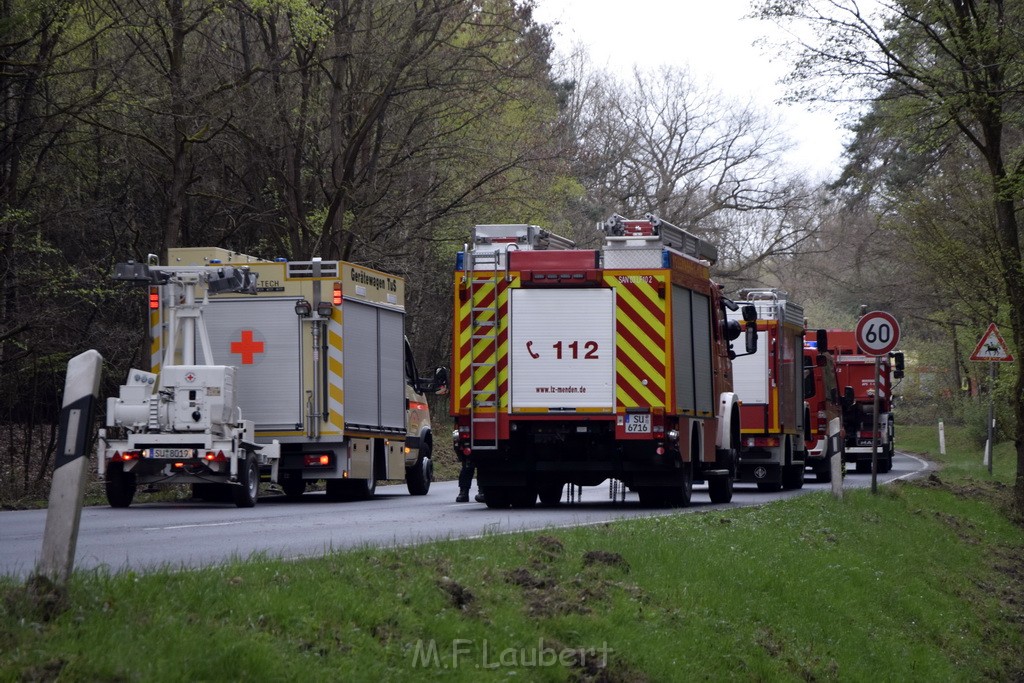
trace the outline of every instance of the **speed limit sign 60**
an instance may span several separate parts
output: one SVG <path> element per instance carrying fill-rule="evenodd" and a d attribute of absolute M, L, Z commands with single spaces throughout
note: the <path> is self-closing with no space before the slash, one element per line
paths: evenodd
<path fill-rule="evenodd" d="M 867 313 L 861 317 L 856 326 L 856 336 L 857 344 L 866 355 L 875 356 L 883 356 L 894 350 L 900 339 L 900 328 L 894 317 L 889 313 L 877 311 Z"/>

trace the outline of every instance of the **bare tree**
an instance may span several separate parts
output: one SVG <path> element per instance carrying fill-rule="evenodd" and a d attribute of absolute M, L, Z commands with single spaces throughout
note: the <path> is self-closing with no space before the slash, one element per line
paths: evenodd
<path fill-rule="evenodd" d="M 778 160 L 788 145 L 775 119 L 750 104 L 732 102 L 706 85 L 697 84 L 687 70 L 665 66 L 652 72 L 638 71 L 625 83 L 603 73 L 583 81 L 567 111 L 581 149 L 576 161 L 577 172 L 587 188 L 590 203 L 602 213 L 642 214 L 649 211 L 704 235 L 719 245 L 726 258 L 722 264 L 725 274 L 737 274 L 768 258 L 793 252 L 813 231 L 814 223 L 796 215 L 809 203 L 809 189 Z"/>

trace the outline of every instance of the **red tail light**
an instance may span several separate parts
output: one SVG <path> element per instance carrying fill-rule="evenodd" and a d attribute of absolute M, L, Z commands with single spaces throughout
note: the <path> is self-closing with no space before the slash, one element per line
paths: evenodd
<path fill-rule="evenodd" d="M 127 462 L 140 459 L 140 451 L 126 451 L 124 452 L 115 452 L 112 458 L 112 462 Z"/>
<path fill-rule="evenodd" d="M 334 284 L 332 302 L 334 306 L 341 306 L 342 302 L 342 283 L 336 282 Z"/>
<path fill-rule="evenodd" d="M 149 307 L 151 310 L 155 310 L 159 309 L 160 303 L 160 295 L 158 287 L 149 287 Z"/>
<path fill-rule="evenodd" d="M 216 452 L 211 451 L 207 451 L 204 457 L 205 460 L 212 462 L 223 462 L 227 460 L 227 458 L 223 451 L 224 450 L 220 450 Z"/>

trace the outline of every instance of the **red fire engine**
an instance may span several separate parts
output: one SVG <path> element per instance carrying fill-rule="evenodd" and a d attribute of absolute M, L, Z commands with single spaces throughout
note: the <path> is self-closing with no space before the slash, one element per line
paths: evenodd
<path fill-rule="evenodd" d="M 488 507 L 522 507 L 559 502 L 565 484 L 594 486 L 610 478 L 620 480 L 646 504 L 687 505 L 694 481 L 707 481 L 712 502 L 731 501 L 739 438 L 739 401 L 733 392 L 730 341 L 741 335 L 741 323 L 726 320 L 725 309 L 736 305 L 723 297 L 708 272 L 718 253 L 713 246 L 650 214 L 643 220 L 627 220 L 617 215 L 599 225 L 605 236 L 601 249 L 576 249 L 574 243 L 533 225 L 476 225 L 471 243 L 458 257 L 455 275 L 455 321 L 451 405 L 456 424 L 455 451 L 475 464 Z M 755 342 L 751 328 L 747 343 Z"/>

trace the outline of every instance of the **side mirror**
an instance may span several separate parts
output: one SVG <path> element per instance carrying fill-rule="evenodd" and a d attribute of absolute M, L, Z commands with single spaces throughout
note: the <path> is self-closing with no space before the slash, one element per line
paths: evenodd
<path fill-rule="evenodd" d="M 745 346 L 747 354 L 753 354 L 757 352 L 757 330 L 756 325 L 753 321 L 748 321 L 746 326 L 745 335 Z M 746 308 L 753 310 L 753 306 L 744 307 L 744 315 L 746 318 Z"/>
<path fill-rule="evenodd" d="M 893 377 L 896 379 L 902 379 L 904 376 L 904 356 L 903 352 L 896 352 L 892 354 L 893 356 L 894 366 Z"/>
<path fill-rule="evenodd" d="M 827 364 L 827 360 L 826 355 L 820 354 L 816 356 L 816 365 L 819 367 L 825 367 Z"/>
<path fill-rule="evenodd" d="M 829 348 L 828 343 L 828 332 L 824 329 L 818 329 L 816 332 L 816 342 L 819 353 L 827 352 Z"/>
<path fill-rule="evenodd" d="M 444 367 L 439 367 L 435 369 L 432 389 L 434 393 L 441 395 L 447 394 L 449 378 L 448 369 Z"/>
<path fill-rule="evenodd" d="M 738 321 L 734 320 L 727 320 L 724 324 L 724 335 L 727 341 L 732 341 L 738 338 L 742 334 L 742 329 Z"/>
<path fill-rule="evenodd" d="M 742 316 L 744 321 L 748 323 L 752 323 L 756 322 L 757 318 L 757 314 L 756 307 L 749 304 L 742 307 Z"/>

